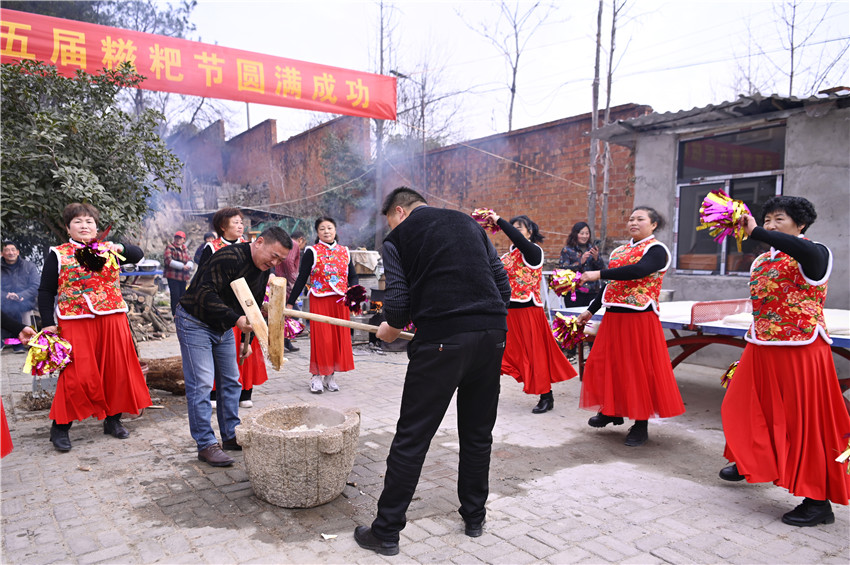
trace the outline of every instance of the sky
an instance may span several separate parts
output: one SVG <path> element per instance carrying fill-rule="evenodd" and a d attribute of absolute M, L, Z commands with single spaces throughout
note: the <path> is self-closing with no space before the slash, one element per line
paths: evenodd
<path fill-rule="evenodd" d="M 761 49 L 780 61 L 788 57 L 779 39 L 775 1 L 628 0 L 627 11 L 618 26 L 611 105 L 630 103 L 646 104 L 659 112 L 672 112 L 737 99 L 736 78 L 741 65 L 765 73 L 770 66 L 763 57 L 747 56 Z M 469 28 L 486 22 L 492 32 L 498 17 L 497 2 L 478 0 L 460 2 L 407 0 L 393 4 L 396 50 L 392 68 L 416 81 L 424 68 L 445 110 L 456 108 L 450 123 L 454 142 L 508 130 L 508 73 L 503 57 L 489 41 Z M 376 2 L 348 0 L 265 1 L 200 0 L 191 17 L 197 28 L 191 39 L 310 62 L 372 72 L 376 70 L 378 11 Z M 513 130 L 591 111 L 597 0 L 554 0 L 555 8 L 530 38 L 520 60 Z M 819 15 L 828 6 L 830 11 L 802 55 L 803 66 L 822 64 L 831 57 L 825 54 L 850 41 L 850 2 L 806 1 L 797 16 L 806 18 L 800 28 L 811 23 L 810 10 Z M 277 120 L 279 142 L 316 124 L 317 116 L 304 111 L 252 104 L 249 109 L 251 126 L 271 118 Z M 247 128 L 246 104 L 227 102 L 232 112 L 226 136 L 236 136 Z M 845 53 L 840 65 L 844 72 L 832 74 L 829 86 L 850 86 L 849 53 Z M 788 95 L 788 79 L 763 81 L 763 93 Z M 606 37 L 610 28 L 610 4 L 607 0 L 603 21 Z M 399 106 L 399 121 L 404 122 L 408 114 Z M 809 95 L 796 89 L 794 95 Z"/>

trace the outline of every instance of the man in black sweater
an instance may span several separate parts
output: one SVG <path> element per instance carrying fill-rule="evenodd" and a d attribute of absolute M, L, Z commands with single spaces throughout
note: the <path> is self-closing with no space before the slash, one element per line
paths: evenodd
<path fill-rule="evenodd" d="M 377 337 L 391 343 L 412 319 L 417 332 L 407 351 L 409 360 L 395 437 L 388 456 L 384 487 L 378 503 L 377 516 L 370 527 L 357 526 L 354 537 L 360 546 L 383 555 L 397 555 L 399 534 L 406 524 L 406 512 L 415 491 L 427 451 L 456 390 L 460 452 L 458 475 L 459 512 L 465 521 L 465 535 L 480 537 L 485 517 L 485 504 L 489 491 L 489 470 L 492 433 L 497 411 L 501 360 L 505 345 L 507 306 L 511 295 L 508 278 L 498 254 L 482 228 L 469 215 L 456 211 L 429 207 L 421 194 L 402 186 L 386 197 L 382 210 L 392 231 L 385 239 L 382 253 L 387 283 L 383 304 L 386 321 L 379 326 Z"/>
<path fill-rule="evenodd" d="M 262 305 L 270 270 L 285 258 L 292 245 L 289 235 L 279 227 L 271 227 L 262 232 L 254 242 L 229 245 L 213 254 L 207 262 L 202 264 L 176 309 L 175 322 L 182 357 L 190 432 L 198 447 L 198 459 L 214 466 L 230 466 L 234 460 L 221 450 L 241 450 L 235 439 L 235 427 L 239 424 L 238 407 L 241 390 L 234 339 L 233 326 L 239 327 L 244 336 L 252 329 L 230 285 L 232 281 L 244 277 L 257 303 Z M 212 408 L 209 395 L 215 378 L 218 393 L 217 416 L 222 442 L 220 446 L 211 425 Z"/>

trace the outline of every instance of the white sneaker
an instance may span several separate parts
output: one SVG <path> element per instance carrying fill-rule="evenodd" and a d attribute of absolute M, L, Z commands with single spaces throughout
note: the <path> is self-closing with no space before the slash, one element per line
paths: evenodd
<path fill-rule="evenodd" d="M 323 383 L 321 375 L 314 375 L 311 377 L 310 388 L 311 392 L 315 394 L 321 394 L 323 391 Z"/>
<path fill-rule="evenodd" d="M 211 402 L 212 410 L 214 411 L 216 410 L 217 402 L 216 400 L 211 400 Z"/>
<path fill-rule="evenodd" d="M 336 392 L 340 390 L 334 379 L 334 375 L 329 375 L 324 377 L 324 385 L 328 390 L 332 392 Z"/>
<path fill-rule="evenodd" d="M 239 402 L 239 407 L 242 408 L 252 408 L 254 403 L 250 400 L 244 400 Z"/>

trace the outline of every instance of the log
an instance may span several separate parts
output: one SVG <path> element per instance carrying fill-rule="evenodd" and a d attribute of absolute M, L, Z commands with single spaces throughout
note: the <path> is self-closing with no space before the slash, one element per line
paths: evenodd
<path fill-rule="evenodd" d="M 269 333 L 269 343 L 268 358 L 275 370 L 280 370 L 282 365 L 286 360 L 284 355 L 285 333 L 284 317 L 283 313 L 286 305 L 286 290 L 287 282 L 285 277 L 276 277 L 269 280 L 270 290 L 270 297 L 268 305 Z"/>
<path fill-rule="evenodd" d="M 285 309 L 283 312 L 285 316 L 290 317 L 305 319 L 313 321 L 326 323 L 339 326 L 366 331 L 375 334 L 378 330 L 378 326 L 345 320 L 307 312 Z M 398 337 L 408 341 L 413 339 L 414 334 L 407 332 L 401 332 Z"/>
<path fill-rule="evenodd" d="M 268 327 L 260 309 L 245 279 L 241 277 L 229 283 L 234 292 L 260 344 L 264 355 L 268 358 L 269 336 Z"/>
<path fill-rule="evenodd" d="M 158 359 L 140 359 L 140 363 L 147 364 L 148 368 L 146 379 L 148 387 L 170 392 L 176 395 L 185 395 L 185 385 L 182 364 L 182 358 L 178 356 Z"/>

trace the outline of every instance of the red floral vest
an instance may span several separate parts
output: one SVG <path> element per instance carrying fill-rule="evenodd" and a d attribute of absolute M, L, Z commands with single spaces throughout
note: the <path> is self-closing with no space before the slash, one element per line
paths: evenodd
<path fill-rule="evenodd" d="M 657 315 L 659 311 L 658 300 L 664 276 L 670 264 L 670 252 L 664 244 L 656 240 L 653 235 L 636 243 L 626 244 L 615 249 L 610 255 L 609 268 L 614 268 L 637 264 L 649 248 L 658 245 L 664 248 L 668 257 L 667 263 L 663 269 L 640 279 L 624 281 L 610 281 L 603 294 L 602 304 L 607 307 L 614 306 L 642 310 L 650 304 Z"/>
<path fill-rule="evenodd" d="M 104 266 L 100 272 L 87 271 L 76 260 L 74 253 L 81 245 L 69 242 L 50 249 L 57 255 L 59 265 L 57 310 L 59 319 L 92 318 L 98 315 L 126 312 L 128 308 L 121 294 L 119 276 L 120 268 L 117 264 Z M 105 242 L 112 251 L 116 247 L 110 242 Z"/>
<path fill-rule="evenodd" d="M 344 295 L 348 289 L 348 268 L 350 260 L 348 248 L 335 243 L 330 246 L 321 241 L 314 246 L 308 246 L 307 249 L 312 249 L 315 257 L 310 279 L 310 293 L 316 296 L 326 296 L 335 294 Z"/>
<path fill-rule="evenodd" d="M 508 274 L 511 291 L 511 302 L 526 302 L 531 298 L 536 306 L 542 306 L 541 283 L 543 259 L 539 265 L 531 266 L 526 263 L 520 250 L 512 245 L 510 251 L 501 257 L 503 263 Z"/>
<path fill-rule="evenodd" d="M 811 343 L 820 335 L 829 343 L 833 343 L 828 335 L 823 314 L 823 306 L 827 293 L 827 287 L 832 265 L 832 253 L 829 251 L 829 265 L 823 280 L 815 281 L 807 279 L 797 261 L 785 253 L 772 248 L 770 252 L 759 255 L 751 266 L 750 285 L 753 313 L 753 323 L 745 337 L 747 341 L 763 345 L 803 345 Z"/>
<path fill-rule="evenodd" d="M 231 244 L 230 242 L 221 237 L 219 237 L 214 240 L 205 244 L 212 249 L 213 253 Z M 241 243 L 246 241 L 244 237 L 240 237 L 236 243 Z"/>

